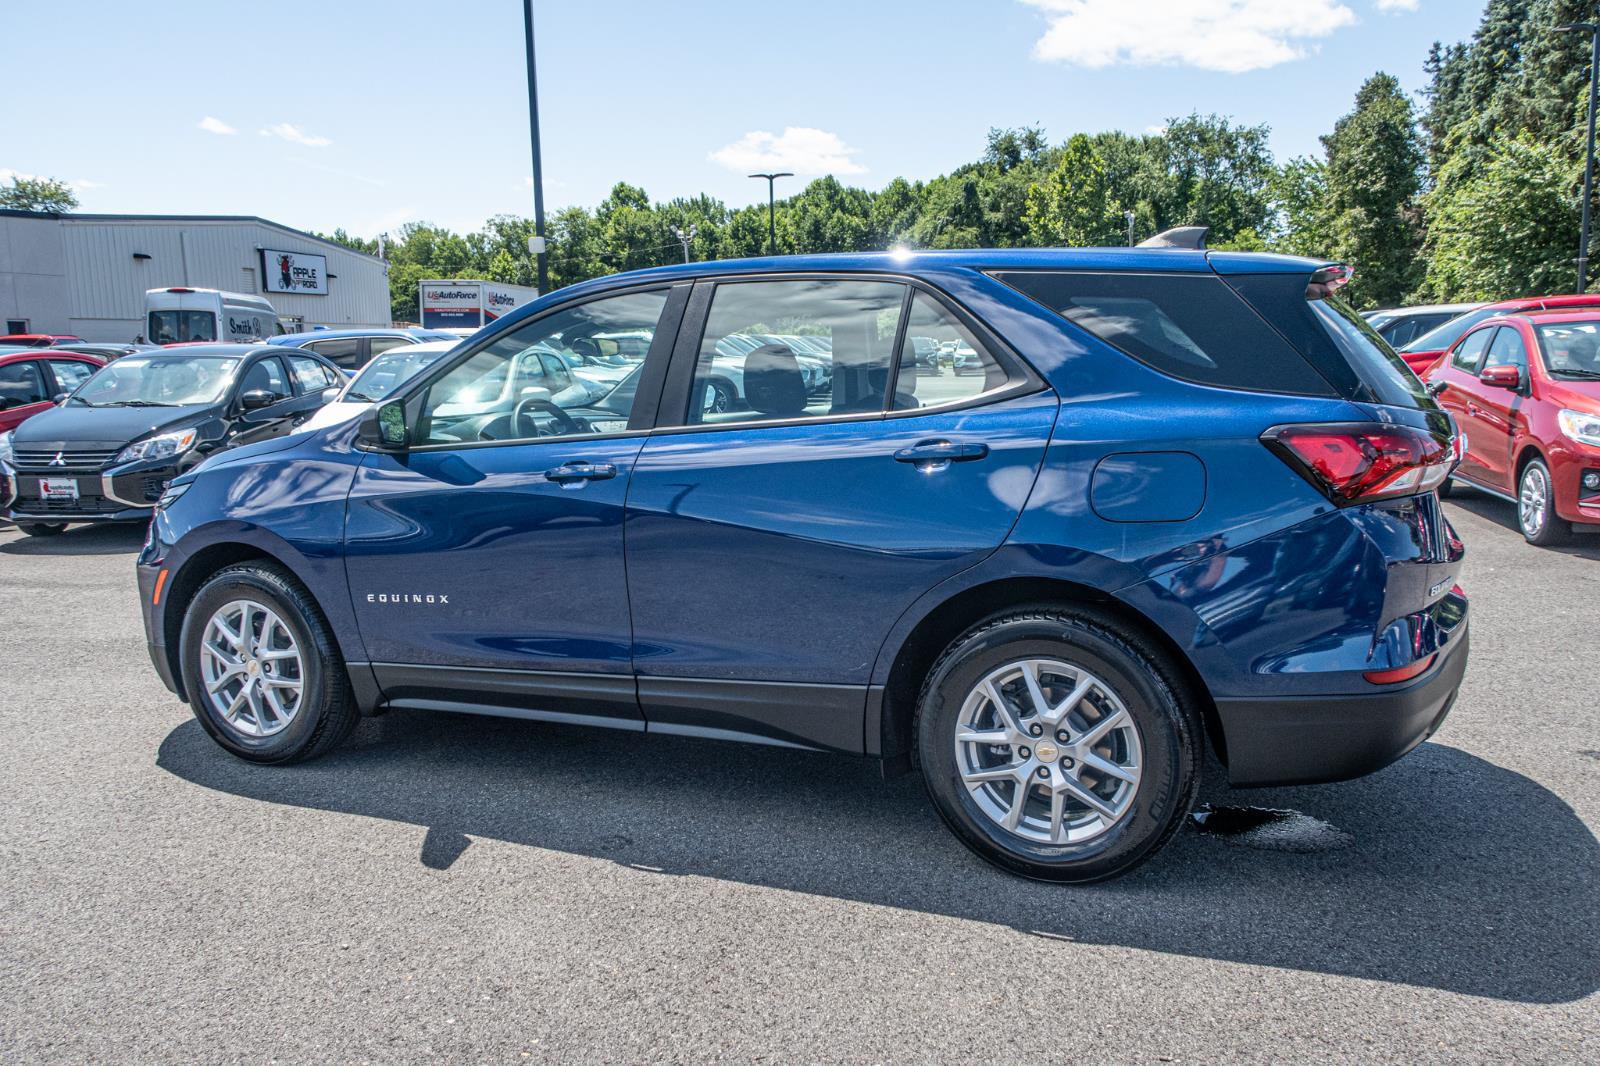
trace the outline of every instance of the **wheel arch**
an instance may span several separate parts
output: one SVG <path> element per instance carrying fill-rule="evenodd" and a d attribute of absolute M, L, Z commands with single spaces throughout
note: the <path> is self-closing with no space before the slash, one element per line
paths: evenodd
<path fill-rule="evenodd" d="M 1551 465 L 1549 460 L 1535 442 L 1528 440 L 1523 443 L 1516 456 L 1513 468 L 1513 479 L 1511 487 L 1511 494 L 1515 497 L 1520 495 L 1521 478 L 1527 465 L 1533 460 L 1537 459 L 1544 463 L 1548 469 Z"/>
<path fill-rule="evenodd" d="M 1211 693 L 1192 660 L 1163 628 L 1132 606 L 1099 589 L 1065 579 L 1034 576 L 1010 576 L 962 588 L 927 612 L 910 630 L 895 651 L 884 685 L 878 718 L 878 736 L 867 738 L 870 752 L 875 741 L 888 773 L 909 769 L 915 707 L 924 679 L 943 650 L 971 626 L 1000 612 L 1067 607 L 1091 607 L 1112 622 L 1151 641 L 1167 658 L 1185 697 L 1199 710 L 1208 740 L 1220 760 L 1227 763 L 1224 736 Z"/>

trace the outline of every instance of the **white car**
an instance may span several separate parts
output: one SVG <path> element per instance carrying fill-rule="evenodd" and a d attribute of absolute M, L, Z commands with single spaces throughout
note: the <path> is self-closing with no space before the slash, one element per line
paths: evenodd
<path fill-rule="evenodd" d="M 389 349 L 375 357 L 341 390 L 335 401 L 320 408 L 300 429 L 316 429 L 341 423 L 354 417 L 372 403 L 381 400 L 401 385 L 457 347 L 460 342 L 448 341 L 432 341 Z"/>

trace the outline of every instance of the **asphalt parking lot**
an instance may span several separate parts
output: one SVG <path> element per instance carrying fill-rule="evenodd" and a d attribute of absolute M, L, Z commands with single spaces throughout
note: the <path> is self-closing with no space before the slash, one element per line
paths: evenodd
<path fill-rule="evenodd" d="M 1461 699 L 1438 737 L 1392 768 L 1352 784 L 1243 793 L 1211 780 L 1207 800 L 1298 809 L 1347 833 L 1347 846 L 1303 853 L 1265 849 L 1187 829 L 1159 859 L 1121 882 L 1075 890 L 1016 880 L 973 859 L 939 824 L 914 777 L 882 782 L 872 764 L 839 757 L 492 719 L 401 712 L 365 722 L 348 748 L 301 768 L 255 768 L 215 748 L 147 666 L 131 568 L 143 530 L 76 529 L 47 541 L 0 526 L 0 1056 L 14 1062 L 765 1061 L 1278 1061 L 1309 1057 L 1371 1061 L 1600 1061 L 1600 738 L 1593 679 L 1600 622 L 1600 536 L 1563 552 L 1530 548 L 1514 531 L 1511 506 L 1463 492 L 1449 507 L 1469 550 L 1462 583 L 1474 600 L 1473 660 Z"/>

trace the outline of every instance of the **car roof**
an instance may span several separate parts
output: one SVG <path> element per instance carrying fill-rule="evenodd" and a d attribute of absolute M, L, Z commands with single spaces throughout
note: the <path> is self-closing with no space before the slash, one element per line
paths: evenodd
<path fill-rule="evenodd" d="M 1484 305 L 1496 310 L 1515 311 L 1542 310 L 1547 308 L 1600 306 L 1600 294 L 1563 294 L 1545 296 L 1510 299 Z"/>
<path fill-rule="evenodd" d="M 1418 315 L 1452 312 L 1466 312 L 1485 306 L 1484 302 L 1420 305 L 1392 308 L 1371 312 L 1374 316 L 1382 315 L 1394 318 Z"/>
<path fill-rule="evenodd" d="M 0 363 L 8 363 L 21 361 L 25 359 L 56 358 L 79 359 L 90 361 L 103 362 L 98 356 L 70 350 L 40 347 L 15 347 L 5 346 L 0 348 Z"/>
<path fill-rule="evenodd" d="M 1519 318 L 1534 322 L 1593 321 L 1600 319 L 1600 306 L 1593 308 L 1532 309 L 1503 315 L 1488 321 L 1497 321 L 1509 318 Z"/>
<path fill-rule="evenodd" d="M 371 337 L 413 336 L 436 331 L 419 327 L 375 327 L 366 329 L 324 330 L 312 330 L 270 338 L 268 343 L 280 345 L 295 346 L 310 340 Z"/>
<path fill-rule="evenodd" d="M 207 358 L 236 358 L 256 353 L 270 352 L 271 350 L 260 344 L 244 344 L 221 342 L 192 342 L 164 346 L 160 348 L 134 353 L 123 358 L 137 358 L 154 355 L 177 355 Z"/>

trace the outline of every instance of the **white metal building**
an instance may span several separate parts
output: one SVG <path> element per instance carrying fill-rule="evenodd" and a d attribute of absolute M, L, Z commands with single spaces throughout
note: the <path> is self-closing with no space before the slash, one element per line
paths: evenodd
<path fill-rule="evenodd" d="M 129 341 L 142 334 L 144 293 L 150 289 L 181 285 L 258 294 L 269 300 L 288 329 L 382 327 L 391 324 L 387 267 L 383 261 L 291 228 L 253 216 L 165 216 L 40 213 L 0 209 L 0 320 L 1 332 L 68 333 L 90 340 Z M 326 294 L 269 291 L 262 273 L 284 254 L 326 258 Z"/>

